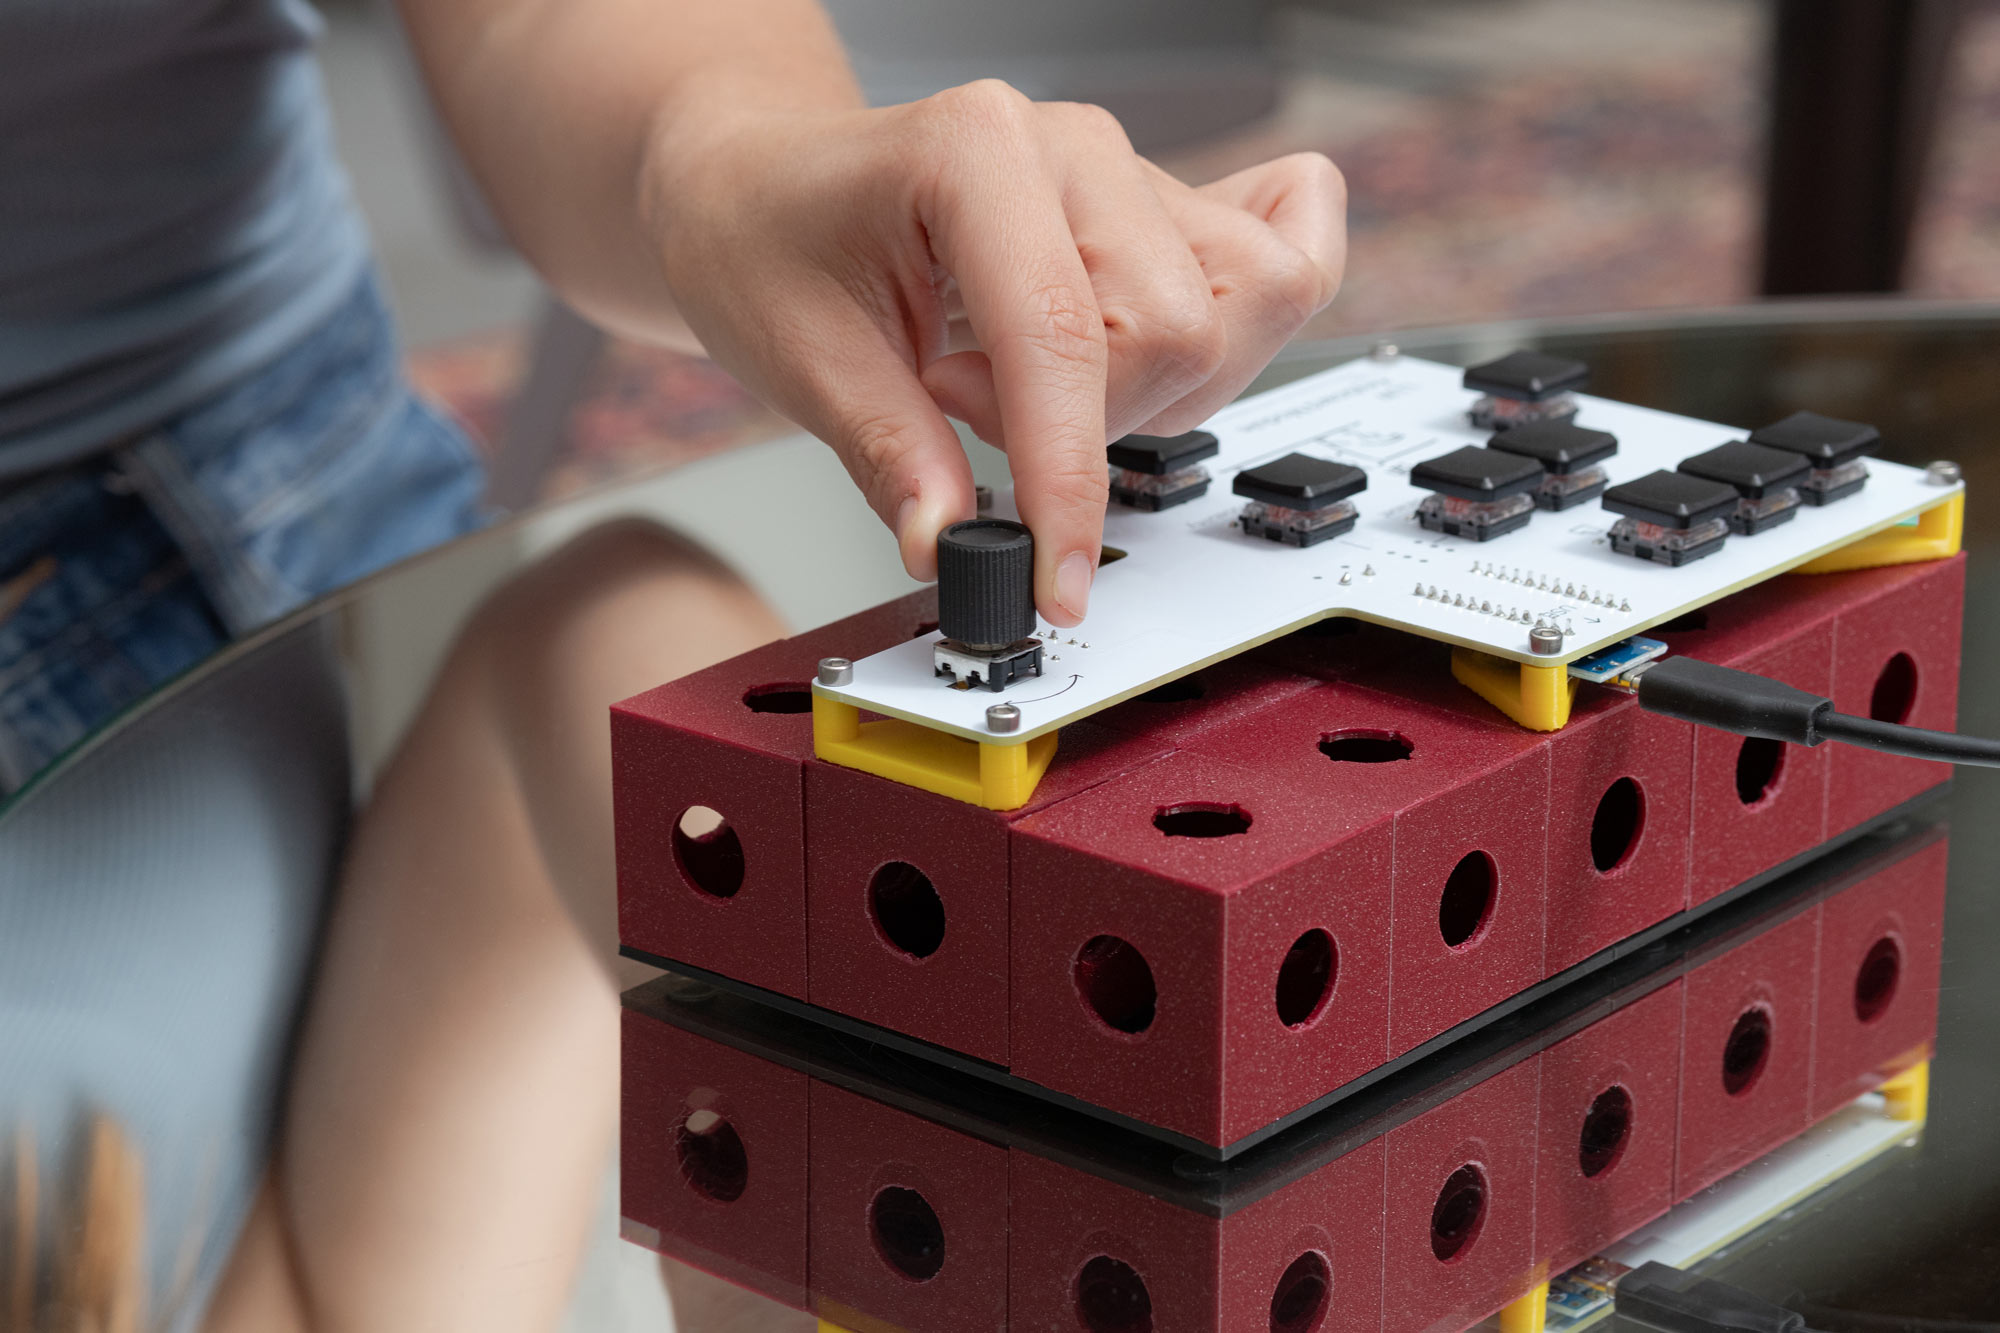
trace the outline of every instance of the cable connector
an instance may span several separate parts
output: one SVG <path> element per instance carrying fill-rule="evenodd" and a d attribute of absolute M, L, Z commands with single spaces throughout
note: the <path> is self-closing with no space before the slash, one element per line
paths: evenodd
<path fill-rule="evenodd" d="M 1808 1333 L 1803 1316 L 1727 1284 L 1690 1274 L 1661 1263 L 1650 1262 L 1621 1277 L 1615 1287 L 1615 1309 L 1621 1318 L 1673 1333 Z"/>
<path fill-rule="evenodd" d="M 1638 701 L 1645 710 L 1727 732 L 1814 747 L 1827 738 L 1820 731 L 1821 722 L 1832 712 L 1832 701 L 1777 681 L 1689 657 L 1673 656 L 1647 663 L 1634 673 Z"/>

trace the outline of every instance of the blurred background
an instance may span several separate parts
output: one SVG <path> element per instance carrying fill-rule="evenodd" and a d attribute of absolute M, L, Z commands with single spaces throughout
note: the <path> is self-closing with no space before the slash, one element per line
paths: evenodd
<path fill-rule="evenodd" d="M 1353 244 L 1346 290 L 1308 333 L 1325 336 L 1481 320 L 1741 303 L 1760 295 L 1896 290 L 1942 298 L 2000 297 L 2000 176 L 1989 168 L 2000 141 L 2000 0 L 1009 0 L 832 0 L 870 96 L 897 102 L 987 74 L 1004 77 L 1035 96 L 1100 102 L 1120 114 L 1140 149 L 1196 183 L 1280 153 L 1312 148 L 1335 159 L 1351 184 Z M 387 5 L 376 0 L 325 0 L 331 29 L 324 51 L 344 149 L 391 280 L 419 380 L 499 454 L 501 499 L 547 499 L 783 432 L 785 427 L 702 360 L 600 342 L 554 307 L 481 213 L 424 107 Z"/>

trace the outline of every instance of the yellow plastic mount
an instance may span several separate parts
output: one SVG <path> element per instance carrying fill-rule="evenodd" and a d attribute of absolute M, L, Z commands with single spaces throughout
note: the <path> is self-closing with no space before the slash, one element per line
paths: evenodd
<path fill-rule="evenodd" d="M 1576 686 L 1564 665 L 1543 666 L 1504 659 L 1463 647 L 1453 648 L 1451 669 L 1455 678 L 1522 727 L 1537 731 L 1555 731 L 1567 724 Z"/>
<path fill-rule="evenodd" d="M 1923 1061 L 1888 1080 L 1879 1088 L 1886 1100 L 1886 1111 L 1889 1118 L 1900 1121 L 1920 1122 L 1926 1120 L 1928 1102 L 1930 1061 Z"/>
<path fill-rule="evenodd" d="M 1823 574 L 1942 559 L 1957 554 L 1962 546 L 1964 519 L 1964 495 L 1962 491 L 1918 515 L 1914 523 L 1898 524 L 1857 540 L 1798 567 L 1796 573 Z"/>
<path fill-rule="evenodd" d="M 1057 746 L 1057 733 L 1051 732 L 1023 743 L 1004 745 L 973 741 L 895 718 L 862 722 L 858 707 L 815 693 L 812 701 L 814 748 L 818 758 L 992 810 L 1013 810 L 1027 803 L 1050 765 Z"/>
<path fill-rule="evenodd" d="M 1528 1291 L 1501 1309 L 1498 1321 L 1501 1333 L 1543 1333 L 1545 1327 L 1549 1287 L 1548 1281 L 1544 1279 Z"/>

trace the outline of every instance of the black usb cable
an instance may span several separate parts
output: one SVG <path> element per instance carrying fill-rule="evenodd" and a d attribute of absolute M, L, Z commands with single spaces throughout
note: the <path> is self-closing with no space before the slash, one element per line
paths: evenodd
<path fill-rule="evenodd" d="M 1955 764 L 2000 767 L 2000 741 L 1905 726 L 1835 712 L 1830 700 L 1770 679 L 1692 658 L 1673 656 L 1642 664 L 1629 674 L 1641 706 L 1649 711 L 1732 733 L 1807 746 L 1833 741 L 1896 755 Z"/>

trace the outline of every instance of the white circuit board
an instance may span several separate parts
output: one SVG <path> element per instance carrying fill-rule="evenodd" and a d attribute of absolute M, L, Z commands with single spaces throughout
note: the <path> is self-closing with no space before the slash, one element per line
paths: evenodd
<path fill-rule="evenodd" d="M 1678 568 L 1612 552 L 1605 533 L 1617 517 L 1594 501 L 1559 512 L 1537 511 L 1527 528 L 1484 542 L 1425 531 L 1413 515 L 1427 492 L 1407 482 L 1412 465 L 1491 436 L 1466 419 L 1477 394 L 1461 387 L 1461 369 L 1406 357 L 1358 360 L 1234 404 L 1204 425 L 1221 443 L 1206 496 L 1157 513 L 1110 505 L 1104 543 L 1126 555 L 1100 567 L 1084 624 L 1059 632 L 1044 624 L 1044 674 L 1001 691 L 955 688 L 932 673 L 933 633 L 855 662 L 851 684 L 814 690 L 876 712 L 986 742 L 1019 743 L 1330 614 L 1358 617 L 1517 660 L 1555 666 L 1575 659 L 1935 506 L 1963 487 L 1935 485 L 1918 469 L 1870 458 L 1868 483 L 1859 493 L 1823 507 L 1802 506 L 1796 519 L 1752 537 L 1730 535 L 1721 551 Z M 1295 451 L 1358 466 L 1368 477 L 1352 532 L 1304 549 L 1247 535 L 1234 522 L 1246 502 L 1230 490 L 1236 473 Z M 1614 486 L 1745 435 L 1743 430 L 1580 394 L 1577 424 L 1614 433 L 1620 450 L 1604 464 Z M 1560 656 L 1533 656 L 1528 631 L 1545 618 L 1572 631 Z M 1020 707 L 1019 730 L 996 736 L 986 726 L 987 706 L 1004 701 Z M 1017 518 L 1009 492 L 995 495 L 994 516 Z"/>

